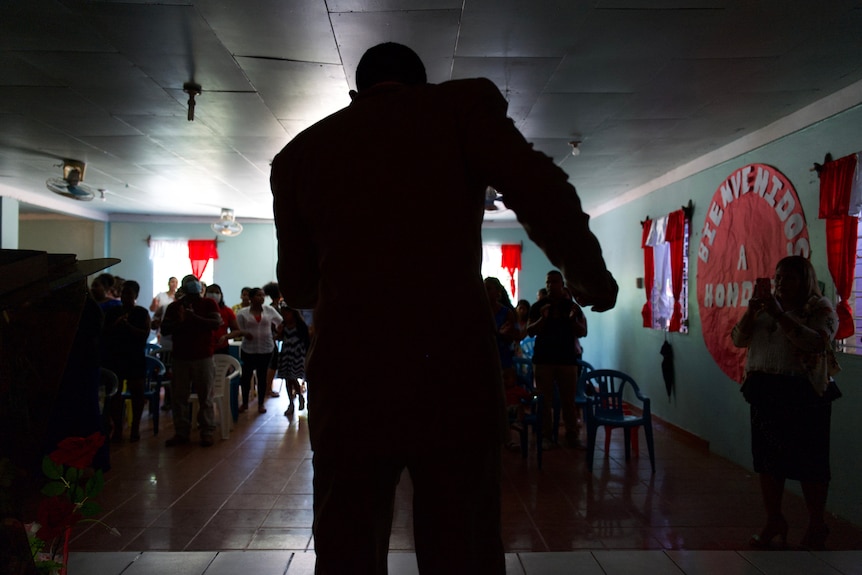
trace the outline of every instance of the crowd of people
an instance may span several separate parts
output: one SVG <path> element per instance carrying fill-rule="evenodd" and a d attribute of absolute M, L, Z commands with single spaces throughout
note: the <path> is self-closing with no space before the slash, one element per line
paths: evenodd
<path fill-rule="evenodd" d="M 119 389 L 110 402 L 104 430 L 115 443 L 124 441 L 124 428 L 128 420 L 128 441 L 139 442 L 147 376 L 146 354 L 154 353 L 166 367 L 163 410 L 172 412 L 174 435 L 165 442 L 169 447 L 190 442 L 192 423 L 189 419 L 188 397 L 195 392 L 201 405 L 197 423 L 200 433 L 200 444 L 205 447 L 213 445 L 214 413 L 212 397 L 214 370 L 213 355 L 232 353 L 230 340 L 237 340 L 238 356 L 244 366 L 241 382 L 241 412 L 248 410 L 251 381 L 256 375 L 258 412 L 266 414 L 265 399 L 280 394 L 271 388 L 275 378 L 286 381 L 290 404 L 284 415 L 292 418 L 296 411 L 294 402 L 298 397 L 299 411 L 305 410 L 305 354 L 310 344 L 310 329 L 302 312 L 289 307 L 282 301 L 275 281 L 262 288 L 242 288 L 239 303 L 231 308 L 225 303 L 222 288 L 218 284 L 206 285 L 193 275 L 184 276 L 181 283 L 175 276 L 168 279 L 168 289 L 154 296 L 148 309 L 136 304 L 141 292 L 139 283 L 103 272 L 90 282 L 91 299 L 102 315 L 98 354 L 101 366 L 117 376 Z M 131 418 L 126 415 L 127 397 L 131 407 Z"/>

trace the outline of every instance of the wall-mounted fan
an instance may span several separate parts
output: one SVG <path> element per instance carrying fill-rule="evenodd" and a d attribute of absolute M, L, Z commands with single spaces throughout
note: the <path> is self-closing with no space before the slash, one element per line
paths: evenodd
<path fill-rule="evenodd" d="M 233 209 L 222 208 L 219 220 L 211 224 L 211 228 L 220 235 L 231 237 L 239 235 L 243 231 L 243 226 L 235 220 Z"/>
<path fill-rule="evenodd" d="M 485 211 L 494 212 L 500 212 L 508 209 L 502 201 L 502 195 L 497 192 L 493 187 L 487 186 L 485 193 L 485 203 L 484 207 Z"/>
<path fill-rule="evenodd" d="M 63 178 L 50 178 L 46 181 L 46 185 L 49 190 L 59 195 L 81 201 L 91 201 L 95 196 L 95 190 L 90 186 L 83 183 L 85 168 L 85 163 L 74 160 L 63 160 Z"/>

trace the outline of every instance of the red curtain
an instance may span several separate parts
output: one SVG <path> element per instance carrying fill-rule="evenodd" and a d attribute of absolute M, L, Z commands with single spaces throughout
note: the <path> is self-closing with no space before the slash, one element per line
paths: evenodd
<path fill-rule="evenodd" d="M 642 246 L 644 253 L 644 287 L 646 294 L 646 302 L 642 309 L 643 323 L 643 327 L 652 328 L 652 305 L 651 301 L 653 286 L 655 280 L 654 269 L 654 259 L 653 248 L 647 244 L 653 221 L 648 219 L 642 224 Z"/>
<path fill-rule="evenodd" d="M 674 301 L 674 306 L 668 331 L 675 332 L 680 332 L 682 314 L 680 298 L 683 280 L 683 264 L 685 232 L 685 214 L 682 209 L 668 214 L 668 222 L 665 234 L 665 241 L 670 244 L 672 290 Z"/>
<path fill-rule="evenodd" d="M 827 262 L 839 299 L 836 311 L 839 319 L 839 325 L 835 339 L 843 339 L 852 336 L 855 332 L 853 313 L 848 301 L 851 293 L 855 272 L 857 233 L 858 221 L 856 217 L 848 215 L 851 192 L 858 157 L 854 154 L 824 164 L 820 172 L 820 196 L 819 217 L 826 220 Z"/>
<path fill-rule="evenodd" d="M 189 256 L 193 274 L 200 280 L 210 259 L 218 259 L 217 244 L 217 240 L 188 240 Z"/>
<path fill-rule="evenodd" d="M 501 266 L 508 271 L 510 279 L 510 292 L 513 296 L 516 292 L 516 286 L 514 276 L 515 270 L 521 270 L 521 256 L 522 248 L 520 244 L 503 244 L 501 247 Z"/>

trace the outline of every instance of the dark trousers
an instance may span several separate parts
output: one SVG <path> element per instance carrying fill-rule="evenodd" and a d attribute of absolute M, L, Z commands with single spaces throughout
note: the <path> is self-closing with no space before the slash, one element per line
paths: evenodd
<path fill-rule="evenodd" d="M 352 448 L 314 452 L 314 521 L 313 528 L 316 557 L 316 575 L 385 575 L 396 488 L 404 468 L 409 471 L 414 490 L 413 505 L 415 550 L 419 569 L 422 574 L 504 575 L 505 563 L 501 534 L 500 446 L 494 445 L 483 449 L 445 446 L 420 455 L 382 456 L 368 453 L 355 444 Z"/>
<path fill-rule="evenodd" d="M 266 377 L 270 359 L 272 354 L 270 352 L 259 354 L 254 354 L 241 351 L 242 371 L 241 381 L 242 397 L 242 405 L 248 406 L 250 391 L 250 386 L 253 373 L 256 373 L 257 381 L 258 405 L 262 407 L 266 398 L 266 385 L 267 381 Z"/>

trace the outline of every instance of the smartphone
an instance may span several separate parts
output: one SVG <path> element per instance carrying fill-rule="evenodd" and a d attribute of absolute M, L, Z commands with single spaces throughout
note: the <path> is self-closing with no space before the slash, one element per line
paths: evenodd
<path fill-rule="evenodd" d="M 753 297 L 756 298 L 761 299 L 770 297 L 771 293 L 771 278 L 757 278 L 755 284 L 754 292 Z"/>

